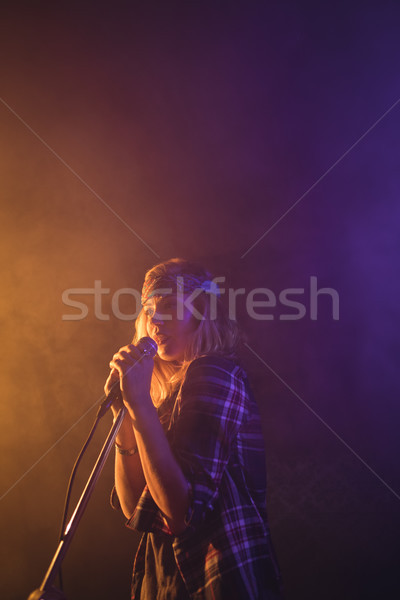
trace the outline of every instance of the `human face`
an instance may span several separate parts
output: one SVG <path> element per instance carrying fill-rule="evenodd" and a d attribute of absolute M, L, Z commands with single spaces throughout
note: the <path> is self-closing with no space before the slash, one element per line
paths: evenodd
<path fill-rule="evenodd" d="M 148 299 L 144 305 L 143 309 L 146 316 L 146 320 L 147 334 L 158 344 L 158 354 L 160 358 L 166 361 L 175 361 L 179 362 L 183 360 L 184 352 L 198 324 L 198 322 L 188 307 L 183 304 L 187 296 L 178 296 L 173 294 L 165 296 L 155 296 Z M 178 312 L 178 303 L 181 303 L 181 305 Z"/>

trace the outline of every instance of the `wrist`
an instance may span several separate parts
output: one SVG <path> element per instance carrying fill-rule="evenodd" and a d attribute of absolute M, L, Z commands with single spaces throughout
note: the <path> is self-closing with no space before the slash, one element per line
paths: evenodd
<path fill-rule="evenodd" d="M 124 456 L 132 456 L 134 455 L 138 452 L 138 448 L 136 443 L 132 446 L 128 448 L 125 448 L 117 442 L 115 444 L 115 448 L 117 452 L 118 453 Z"/>
<path fill-rule="evenodd" d="M 147 420 L 148 418 L 152 418 L 157 412 L 155 407 L 152 401 L 150 394 L 146 394 L 133 404 L 128 404 L 128 414 L 130 418 L 133 423 L 137 423 L 143 420 Z"/>
<path fill-rule="evenodd" d="M 133 424 L 128 412 L 120 425 L 115 440 L 115 444 L 120 447 L 129 449 L 136 445 L 136 439 Z M 115 417 L 114 420 L 115 423 Z"/>

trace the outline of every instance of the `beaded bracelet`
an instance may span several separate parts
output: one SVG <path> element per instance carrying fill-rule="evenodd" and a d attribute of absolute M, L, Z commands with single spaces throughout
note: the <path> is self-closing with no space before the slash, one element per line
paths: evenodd
<path fill-rule="evenodd" d="M 116 443 L 115 446 L 116 450 L 122 455 L 129 456 L 131 456 L 137 453 L 138 451 L 137 447 L 136 446 L 129 449 L 124 449 Z"/>

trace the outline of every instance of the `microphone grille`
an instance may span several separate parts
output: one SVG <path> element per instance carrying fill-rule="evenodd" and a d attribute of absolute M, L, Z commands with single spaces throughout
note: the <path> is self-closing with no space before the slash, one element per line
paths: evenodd
<path fill-rule="evenodd" d="M 157 344 L 156 343 L 152 338 L 148 337 L 142 337 L 137 344 L 137 348 L 144 354 L 151 357 L 152 358 L 157 354 L 158 348 Z"/>

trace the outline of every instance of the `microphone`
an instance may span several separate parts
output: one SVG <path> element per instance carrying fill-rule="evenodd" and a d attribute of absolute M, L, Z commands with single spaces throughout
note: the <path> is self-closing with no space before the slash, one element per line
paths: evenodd
<path fill-rule="evenodd" d="M 96 419 L 99 419 L 104 416 L 110 407 L 117 398 L 121 396 L 120 382 L 118 379 L 112 386 L 107 396 L 101 403 L 99 407 L 98 411 L 96 415 Z M 158 350 L 158 347 L 156 343 L 152 338 L 148 337 L 142 337 L 135 347 L 141 351 L 143 356 L 148 356 L 154 358 Z"/>

